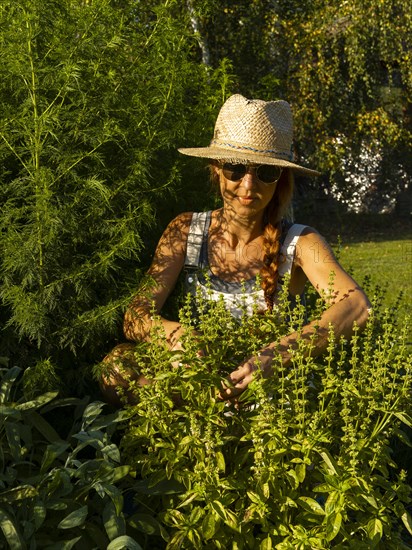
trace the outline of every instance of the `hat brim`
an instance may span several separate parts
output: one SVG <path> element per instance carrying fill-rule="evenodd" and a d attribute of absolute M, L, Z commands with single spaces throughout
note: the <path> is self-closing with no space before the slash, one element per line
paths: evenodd
<path fill-rule="evenodd" d="M 215 147 L 188 148 L 178 148 L 179 152 L 186 155 L 214 160 L 224 160 L 228 162 L 235 162 L 250 163 L 272 165 L 293 169 L 294 171 L 311 176 L 318 176 L 322 174 L 318 171 L 300 166 L 290 161 L 278 158 L 265 154 L 257 153 L 250 151 L 234 151 L 223 148 Z"/>

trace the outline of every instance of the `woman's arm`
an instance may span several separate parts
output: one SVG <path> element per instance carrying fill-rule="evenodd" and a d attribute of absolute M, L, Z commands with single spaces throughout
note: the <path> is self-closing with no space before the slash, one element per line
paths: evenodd
<path fill-rule="evenodd" d="M 175 285 L 184 264 L 188 236 L 192 213 L 183 213 L 178 216 L 168 225 L 159 242 L 151 265 L 148 271 L 148 281 L 140 287 L 138 293 L 127 308 L 124 319 L 124 334 L 129 341 L 149 340 L 152 323 L 152 312 L 159 313 Z M 171 349 L 179 349 L 182 329 L 179 323 L 160 317 Z"/>
<path fill-rule="evenodd" d="M 319 294 L 325 297 L 329 306 L 319 319 L 311 322 L 303 327 L 299 334 L 295 332 L 283 337 L 279 343 L 273 343 L 263 349 L 258 357 L 253 357 L 248 360 L 229 376 L 234 387 L 224 390 L 223 395 L 227 398 L 233 398 L 240 394 L 247 386 L 253 378 L 254 372 L 259 368 L 263 370 L 265 378 L 272 374 L 272 364 L 275 354 L 281 354 L 283 366 L 290 366 L 293 351 L 298 345 L 298 339 L 312 341 L 312 346 L 308 347 L 312 356 L 317 356 L 326 350 L 328 343 L 329 326 L 333 326 L 335 338 L 341 337 L 350 338 L 353 333 L 354 324 L 363 329 L 366 323 L 370 309 L 370 304 L 364 292 L 359 286 L 345 271 L 337 261 L 331 249 L 324 239 L 313 229 L 309 228 L 298 240 L 294 265 L 294 269 L 301 269 Z"/>

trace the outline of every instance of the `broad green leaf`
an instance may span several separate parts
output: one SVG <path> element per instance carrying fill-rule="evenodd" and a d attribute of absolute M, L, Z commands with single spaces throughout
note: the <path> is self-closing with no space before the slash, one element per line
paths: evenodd
<path fill-rule="evenodd" d="M 251 491 L 247 491 L 247 495 L 251 501 L 252 502 L 255 504 L 259 505 L 263 505 L 264 503 L 260 497 L 257 493 Z"/>
<path fill-rule="evenodd" d="M 298 507 L 298 505 L 294 500 L 287 496 L 284 496 L 279 498 L 279 502 L 283 505 L 287 507 L 291 507 L 296 508 Z"/>
<path fill-rule="evenodd" d="M 193 508 L 190 514 L 189 519 L 189 523 L 192 525 L 196 524 L 204 514 L 204 509 L 198 506 L 194 507 L 196 508 Z"/>
<path fill-rule="evenodd" d="M 215 534 L 219 524 L 212 513 L 208 513 L 205 517 L 202 522 L 202 533 L 205 540 L 208 540 L 212 538 Z"/>
<path fill-rule="evenodd" d="M 96 518 L 91 518 L 91 521 L 86 520 L 84 524 L 81 529 L 87 534 L 88 539 L 94 542 L 93 546 L 90 542 L 90 547 L 98 549 L 103 548 L 105 549 L 108 543 L 107 535 L 101 522 L 99 520 L 99 526 L 95 524 Z"/>
<path fill-rule="evenodd" d="M 264 497 L 267 499 L 270 497 L 270 488 L 269 483 L 263 483 L 261 486 L 261 490 Z"/>
<path fill-rule="evenodd" d="M 56 510 L 63 510 L 67 509 L 68 505 L 67 503 L 59 499 L 51 499 L 47 501 L 46 506 L 47 509 Z"/>
<path fill-rule="evenodd" d="M 58 394 L 58 392 L 48 392 L 36 398 L 36 399 L 29 401 L 16 405 L 16 408 L 22 411 L 24 410 L 37 409 L 53 400 Z"/>
<path fill-rule="evenodd" d="M 0 526 L 6 540 L 9 546 L 10 550 L 26 550 L 26 545 L 13 521 L 11 517 L 7 513 L 7 512 L 0 508 Z"/>
<path fill-rule="evenodd" d="M 329 493 L 332 489 L 336 488 L 335 487 L 327 483 L 322 483 L 324 484 L 320 484 L 313 487 L 313 490 L 314 492 Z"/>
<path fill-rule="evenodd" d="M 10 406 L 10 404 L 6 405 L 0 404 L 0 417 L 4 416 L 5 417 L 11 417 L 19 421 L 22 417 L 21 412 L 14 407 Z"/>
<path fill-rule="evenodd" d="M 212 508 L 220 518 L 224 521 L 226 521 L 227 517 L 227 513 L 224 507 L 221 503 L 222 502 L 214 500 L 209 504 Z"/>
<path fill-rule="evenodd" d="M 87 505 L 86 505 L 72 512 L 65 518 L 59 523 L 57 527 L 61 529 L 68 529 L 79 526 L 83 524 L 86 518 L 88 513 L 88 509 Z"/>
<path fill-rule="evenodd" d="M 373 518 L 367 523 L 366 527 L 366 531 L 370 540 L 372 541 L 373 546 L 375 546 L 381 539 L 383 535 L 383 526 L 382 521 L 378 518 Z"/>
<path fill-rule="evenodd" d="M 12 387 L 14 382 L 20 374 L 22 369 L 16 366 L 7 369 L 3 369 L 0 372 L 5 372 L 1 379 L 0 392 L 0 403 L 6 403 L 9 399 L 10 395 L 10 391 Z"/>
<path fill-rule="evenodd" d="M 285 474 L 288 479 L 290 484 L 293 489 L 297 489 L 299 486 L 299 480 L 294 470 L 288 470 Z"/>
<path fill-rule="evenodd" d="M 337 474 L 338 472 L 338 467 L 335 461 L 330 454 L 326 451 L 321 451 L 320 454 L 326 464 L 328 468 L 329 473 L 333 474 Z"/>
<path fill-rule="evenodd" d="M 53 463 L 57 457 L 64 453 L 69 447 L 69 443 L 65 441 L 60 440 L 50 444 L 47 446 L 43 458 L 41 468 L 41 472 L 46 472 Z"/>
<path fill-rule="evenodd" d="M 200 548 L 201 539 L 200 535 L 194 528 L 190 528 L 187 532 L 187 538 L 192 544 L 194 548 Z"/>
<path fill-rule="evenodd" d="M 101 485 L 105 493 L 109 496 L 115 507 L 117 514 L 120 515 L 122 511 L 123 505 L 123 499 L 122 494 L 119 488 L 114 485 L 106 483 L 102 483 Z"/>
<path fill-rule="evenodd" d="M 280 523 L 277 527 L 278 530 L 280 535 L 284 537 L 289 536 L 291 532 L 290 529 L 289 525 L 287 525 Z"/>
<path fill-rule="evenodd" d="M 273 546 L 271 537 L 268 535 L 266 538 L 261 541 L 259 548 L 259 550 L 272 550 Z"/>
<path fill-rule="evenodd" d="M 190 494 L 189 492 L 189 494 L 178 506 L 178 508 L 182 508 L 186 506 L 199 497 L 198 493 L 197 492 L 193 492 Z"/>
<path fill-rule="evenodd" d="M 117 514 L 115 506 L 112 502 L 108 502 L 103 510 L 102 518 L 105 529 L 108 537 L 110 541 L 115 539 L 126 534 L 126 528 L 124 519 L 122 514 L 120 515 Z"/>
<path fill-rule="evenodd" d="M 39 501 L 34 504 L 33 509 L 33 518 L 36 529 L 38 529 L 43 523 L 46 517 L 47 513 L 46 507 L 44 506 L 43 502 Z"/>
<path fill-rule="evenodd" d="M 210 505 L 214 511 L 215 511 L 219 518 L 221 518 L 228 526 L 237 531 L 239 530 L 238 520 L 236 516 L 230 509 L 226 509 L 220 501 L 214 500 Z"/>
<path fill-rule="evenodd" d="M 101 449 L 101 452 L 106 459 L 109 459 L 119 464 L 121 460 L 119 448 L 113 443 L 108 445 L 107 445 Z"/>
<path fill-rule="evenodd" d="M 184 525 L 185 525 L 185 517 L 183 513 L 177 510 L 173 509 L 167 511 L 167 517 L 171 519 L 176 526 L 180 527 Z"/>
<path fill-rule="evenodd" d="M 83 413 L 83 418 L 82 427 L 84 431 L 91 423 L 100 415 L 105 403 L 96 401 L 89 404 Z"/>
<path fill-rule="evenodd" d="M 127 522 L 129 525 L 144 533 L 148 535 L 154 535 L 161 536 L 164 529 L 162 525 L 152 516 L 149 514 L 143 514 L 137 513 L 130 517 Z"/>
<path fill-rule="evenodd" d="M 340 510 L 342 505 L 343 497 L 338 491 L 334 491 L 329 494 L 329 495 L 326 501 L 325 506 L 325 511 L 328 515 L 335 512 Z"/>
<path fill-rule="evenodd" d="M 81 399 L 74 397 L 63 398 L 57 399 L 50 403 L 45 406 L 42 412 L 48 412 L 57 408 L 69 406 L 78 406 L 87 402 L 88 398 Z M 75 416 L 77 415 L 72 415 Z"/>
<path fill-rule="evenodd" d="M 5 428 L 7 439 L 12 456 L 15 462 L 20 461 L 23 457 L 25 451 L 22 449 L 21 440 L 21 432 L 23 431 L 23 427 L 21 423 L 9 422 L 6 423 Z"/>
<path fill-rule="evenodd" d="M 99 497 L 103 499 L 105 495 L 103 484 L 99 482 L 97 482 L 93 484 L 93 487 L 99 496 Z"/>
<path fill-rule="evenodd" d="M 309 511 L 318 515 L 325 515 L 325 512 L 323 508 L 316 500 L 306 496 L 302 496 L 297 499 L 298 504 L 300 504 L 305 510 Z"/>
<path fill-rule="evenodd" d="M 231 510 L 227 510 L 227 518 L 225 522 L 230 528 L 236 531 L 240 531 L 238 519 L 235 513 L 234 514 Z"/>
<path fill-rule="evenodd" d="M 141 546 L 133 539 L 129 536 L 124 535 L 115 539 L 107 546 L 107 550 L 143 550 Z"/>
<path fill-rule="evenodd" d="M 133 485 L 133 489 L 139 493 L 151 495 L 163 495 L 180 493 L 184 493 L 184 486 L 178 482 L 172 479 L 168 480 L 164 479 L 164 473 L 163 478 L 160 482 L 152 483 L 153 479 L 149 479 L 139 480 Z"/>
<path fill-rule="evenodd" d="M 304 464 L 297 464 L 295 468 L 295 471 L 298 479 L 301 484 L 304 480 L 306 476 L 306 465 Z"/>
<path fill-rule="evenodd" d="M 338 534 L 340 530 L 342 521 L 342 516 L 340 512 L 334 512 L 326 517 L 326 539 L 331 542 Z"/>
<path fill-rule="evenodd" d="M 225 472 L 225 468 L 226 468 L 224 456 L 222 452 L 218 451 L 215 456 L 217 462 L 217 466 L 220 472 Z"/>
<path fill-rule="evenodd" d="M 10 503 L 21 500 L 37 496 L 38 492 L 36 488 L 31 485 L 21 485 L 12 489 L 0 492 L 0 501 L 4 501 Z"/>
<path fill-rule="evenodd" d="M 402 430 L 400 428 L 396 428 L 394 431 L 395 436 L 402 441 L 402 443 L 411 448 L 412 448 L 412 442 L 409 437 L 407 433 L 406 433 Z"/>
<path fill-rule="evenodd" d="M 131 468 L 129 465 L 122 465 L 124 466 L 119 466 L 114 468 L 112 473 L 111 482 L 114 483 L 127 476 Z"/>
<path fill-rule="evenodd" d="M 406 510 L 402 515 L 401 517 L 402 521 L 404 524 L 409 533 L 412 535 L 412 519 L 410 515 Z"/>
<path fill-rule="evenodd" d="M 379 506 L 374 496 L 372 495 L 365 494 L 361 493 L 361 497 L 370 504 L 373 508 L 378 509 L 379 509 Z"/>
<path fill-rule="evenodd" d="M 71 471 L 67 468 L 68 469 L 54 469 L 49 472 L 49 478 L 48 491 L 49 499 L 45 504 L 48 509 L 50 507 L 49 502 L 59 502 L 59 499 L 68 495 L 73 492 L 73 488 L 74 489 L 70 475 Z M 61 504 L 64 504 L 64 501 L 60 501 Z"/>
<path fill-rule="evenodd" d="M 185 532 L 179 531 L 177 531 L 170 540 L 168 545 L 171 549 L 175 548 L 177 549 L 181 548 L 183 543 L 186 536 Z"/>
<path fill-rule="evenodd" d="M 72 436 L 76 439 L 87 444 L 93 445 L 97 448 L 102 449 L 104 446 L 103 440 L 105 439 L 105 434 L 101 431 L 81 431 Z"/>

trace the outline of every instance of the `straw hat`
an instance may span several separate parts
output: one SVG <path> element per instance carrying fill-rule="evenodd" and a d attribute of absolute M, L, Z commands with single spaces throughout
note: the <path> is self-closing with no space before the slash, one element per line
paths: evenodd
<path fill-rule="evenodd" d="M 275 165 L 292 168 L 296 171 L 313 176 L 321 174 L 317 171 L 297 165 L 293 161 L 292 143 L 293 137 L 293 119 L 290 104 L 282 100 L 277 101 L 249 100 L 239 94 L 234 94 L 225 102 L 220 111 L 216 121 L 213 139 L 208 147 L 188 148 L 179 148 L 178 151 L 186 155 L 226 161 L 236 163 L 250 163 Z"/>

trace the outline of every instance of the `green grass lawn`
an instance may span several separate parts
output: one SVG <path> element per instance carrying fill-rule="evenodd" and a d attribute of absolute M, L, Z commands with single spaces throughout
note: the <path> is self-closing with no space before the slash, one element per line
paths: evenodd
<path fill-rule="evenodd" d="M 361 286 L 366 276 L 370 279 L 372 289 L 378 285 L 384 292 L 384 306 L 391 307 L 394 303 L 400 291 L 404 292 L 399 312 L 401 316 L 408 313 L 412 318 L 412 217 L 400 217 L 395 214 L 364 214 L 346 213 L 338 210 L 332 211 L 326 211 L 322 214 L 307 211 L 297 221 L 314 226 L 326 239 L 331 244 L 344 268 L 349 271 Z"/>
<path fill-rule="evenodd" d="M 384 305 L 389 307 L 393 305 L 400 291 L 404 292 L 399 312 L 401 316 L 412 313 L 412 239 L 405 240 L 397 240 L 362 242 L 352 242 L 342 245 L 339 249 L 335 246 L 340 262 L 345 269 L 349 271 L 358 283 L 362 285 L 365 277 L 370 278 L 372 288 L 379 286 L 384 292 Z"/>

